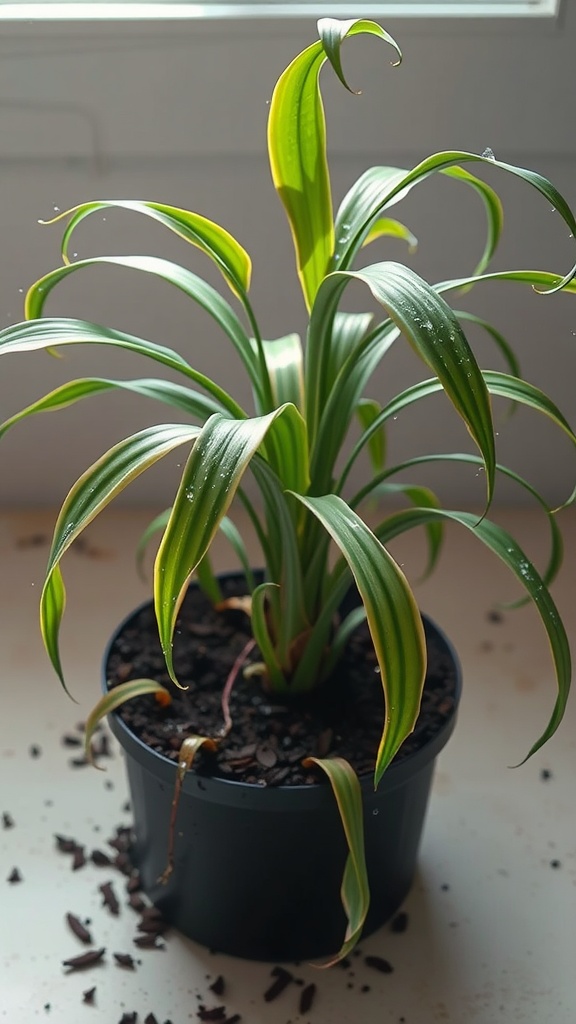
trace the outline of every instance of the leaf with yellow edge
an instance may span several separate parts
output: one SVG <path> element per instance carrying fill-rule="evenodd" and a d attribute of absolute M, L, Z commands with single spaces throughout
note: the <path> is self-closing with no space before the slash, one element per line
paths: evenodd
<path fill-rule="evenodd" d="M 346 37 L 362 33 L 374 35 L 391 44 L 401 58 L 400 50 L 394 40 L 375 22 L 360 19 L 345 21 L 325 18 L 317 22 L 320 40 L 308 47 L 295 58 L 280 77 L 273 92 L 268 123 L 268 149 L 273 182 L 286 211 L 294 242 L 298 272 L 306 305 L 310 308 L 320 283 L 326 273 L 334 248 L 334 232 L 330 181 L 326 152 L 326 125 L 319 83 L 320 72 L 326 61 L 330 61 L 341 82 L 349 89 L 339 60 L 341 44 Z"/>
<path fill-rule="evenodd" d="M 343 943 L 338 953 L 322 966 L 328 967 L 343 959 L 353 948 L 360 937 L 369 906 L 370 897 L 365 859 L 362 792 L 359 781 L 351 765 L 343 758 L 326 758 L 308 757 L 303 762 L 304 766 L 316 765 L 324 771 L 328 777 L 336 799 L 349 850 L 346 862 L 341 889 L 341 899 L 348 921 Z"/>
<path fill-rule="evenodd" d="M 141 678 L 122 683 L 114 687 L 103 695 L 90 713 L 85 725 L 85 756 L 90 763 L 94 764 L 91 746 L 91 741 L 95 730 L 100 721 L 110 713 L 131 699 L 149 694 L 155 694 L 162 703 L 169 703 L 171 699 L 169 692 L 166 688 L 156 681 L 148 678 Z"/>

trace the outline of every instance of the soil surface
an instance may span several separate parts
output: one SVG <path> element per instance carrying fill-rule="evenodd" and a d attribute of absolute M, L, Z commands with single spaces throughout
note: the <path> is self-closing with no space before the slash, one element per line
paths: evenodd
<path fill-rule="evenodd" d="M 303 768 L 300 762 L 308 756 L 343 756 L 361 776 L 373 771 L 384 718 L 384 700 L 377 662 L 367 627 L 363 624 L 351 638 L 336 674 L 314 694 L 287 701 L 263 690 L 257 677 L 245 680 L 240 672 L 229 700 L 233 727 L 214 753 L 199 751 L 193 766 L 198 773 L 268 786 L 318 783 L 320 773 Z M 248 617 L 241 611 L 215 612 L 201 592 L 192 586 L 182 606 L 174 638 L 174 663 L 179 682 L 189 689 L 180 691 L 169 681 L 151 605 L 136 614 L 116 637 L 108 657 L 107 676 L 110 687 L 134 678 L 151 677 L 167 686 L 173 698 L 169 706 L 161 706 L 153 695 L 128 701 L 118 712 L 130 729 L 151 748 L 176 762 L 182 741 L 189 733 L 220 737 L 223 726 L 221 695 L 230 670 L 251 637 Z M 456 678 L 453 663 L 443 646 L 428 638 L 428 672 L 417 727 L 397 755 L 398 760 L 421 747 L 454 712 Z M 246 593 L 244 581 L 232 578 L 222 586 L 227 596 Z M 253 648 L 245 664 L 260 661 L 258 648 Z"/>

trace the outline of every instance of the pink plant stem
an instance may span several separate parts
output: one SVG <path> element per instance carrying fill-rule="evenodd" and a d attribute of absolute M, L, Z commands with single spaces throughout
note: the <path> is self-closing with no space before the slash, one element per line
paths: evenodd
<path fill-rule="evenodd" d="M 230 697 L 234 684 L 239 673 L 248 656 L 255 645 L 255 640 L 251 639 L 247 643 L 236 659 L 228 676 L 222 693 L 221 704 L 224 720 L 224 724 L 221 734 L 222 737 L 227 736 L 233 724 L 230 713 L 229 704 Z"/>

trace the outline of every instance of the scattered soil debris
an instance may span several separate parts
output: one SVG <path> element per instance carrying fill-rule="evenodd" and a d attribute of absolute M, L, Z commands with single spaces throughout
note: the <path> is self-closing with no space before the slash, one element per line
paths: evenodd
<path fill-rule="evenodd" d="M 143 917 L 138 923 L 137 927 L 139 931 L 157 936 L 163 935 L 169 928 L 169 924 L 162 917 L 151 916 L 153 917 Z"/>
<path fill-rule="evenodd" d="M 23 877 L 21 873 L 17 867 L 14 867 L 6 880 L 11 884 L 18 883 L 23 881 Z"/>
<path fill-rule="evenodd" d="M 145 1019 L 144 1020 L 144 1024 L 158 1024 L 158 1022 L 156 1016 L 152 1013 L 148 1013 Z"/>
<path fill-rule="evenodd" d="M 504 617 L 501 612 L 496 609 L 491 609 L 486 615 L 487 621 L 493 624 L 500 624 L 504 621 Z"/>
<path fill-rule="evenodd" d="M 162 950 L 166 949 L 165 945 L 157 941 L 159 937 L 156 933 L 147 933 L 135 936 L 133 940 L 137 947 L 143 949 L 151 949 Z"/>
<path fill-rule="evenodd" d="M 197 1014 L 199 1019 L 204 1022 L 223 1022 L 226 1018 L 226 1009 L 224 1006 L 220 1006 L 208 1009 L 201 1005 L 198 1010 Z"/>
<path fill-rule="evenodd" d="M 364 993 L 371 991 L 371 987 L 368 985 L 366 984 L 361 987 L 361 992 Z"/>
<path fill-rule="evenodd" d="M 553 778 L 553 774 L 551 770 L 547 769 L 542 769 L 540 773 L 540 779 L 543 781 L 548 781 Z"/>
<path fill-rule="evenodd" d="M 365 956 L 364 961 L 366 965 L 377 970 L 382 973 L 388 974 L 393 972 L 394 968 L 389 961 L 378 956 Z"/>
<path fill-rule="evenodd" d="M 103 899 L 103 906 L 107 907 L 113 916 L 118 916 L 120 908 L 119 902 L 114 891 L 112 882 L 107 882 L 99 886 L 99 891 L 101 892 Z"/>
<path fill-rule="evenodd" d="M 15 823 L 13 818 L 9 812 L 2 812 L 2 825 L 3 829 L 9 829 L 14 827 Z"/>
<path fill-rule="evenodd" d="M 280 966 L 275 966 L 271 972 L 275 980 L 264 994 L 264 1000 L 269 1003 L 277 998 L 293 980 L 293 974 Z"/>
<path fill-rule="evenodd" d="M 94 1005 L 95 999 L 96 989 L 95 985 L 83 992 L 82 1000 L 84 1004 L 90 1005 Z"/>
<path fill-rule="evenodd" d="M 312 1006 L 316 995 L 316 984 L 310 983 L 301 992 L 299 1003 L 299 1010 L 300 1014 L 304 1014 L 308 1013 Z"/>
<path fill-rule="evenodd" d="M 550 867 L 554 869 L 557 869 L 561 867 L 561 861 L 557 859 L 554 859 L 550 861 Z"/>
<path fill-rule="evenodd" d="M 91 934 L 79 918 L 72 913 L 68 912 L 66 915 L 66 920 L 70 928 L 79 940 L 87 944 L 92 944 L 92 939 Z"/>
<path fill-rule="evenodd" d="M 71 970 L 78 970 L 88 968 L 100 963 L 106 951 L 104 947 L 99 949 L 91 950 L 83 954 L 62 961 L 63 966 L 67 967 Z"/>
<path fill-rule="evenodd" d="M 64 853 L 73 853 L 77 847 L 77 842 L 73 839 L 59 834 L 55 834 L 55 838 L 58 850 Z"/>
<path fill-rule="evenodd" d="M 86 862 L 86 858 L 85 851 L 83 846 L 77 845 L 73 851 L 72 866 L 72 870 L 75 871 L 85 866 Z"/>
<path fill-rule="evenodd" d="M 126 1011 L 122 1016 L 118 1024 L 137 1024 L 137 1011 Z"/>
<path fill-rule="evenodd" d="M 442 891 L 449 891 L 450 889 L 450 885 L 447 883 L 443 883 L 440 888 L 441 888 Z"/>
<path fill-rule="evenodd" d="M 41 747 L 37 744 L 32 744 L 29 748 L 29 753 L 31 758 L 36 759 L 40 757 L 42 753 Z"/>
<path fill-rule="evenodd" d="M 142 897 L 139 893 L 131 893 L 128 900 L 128 905 L 138 913 L 143 913 L 147 909 L 147 905 Z"/>
<path fill-rule="evenodd" d="M 62 745 L 68 747 L 78 747 L 82 745 L 82 738 L 74 734 L 67 734 L 62 735 L 61 741 Z"/>
<path fill-rule="evenodd" d="M 390 931 L 396 934 L 403 933 L 408 929 L 409 919 L 408 913 L 404 911 L 400 911 L 395 915 L 390 924 Z"/>
<path fill-rule="evenodd" d="M 132 970 L 136 970 L 136 962 L 132 956 L 128 953 L 119 953 L 115 952 L 113 955 L 116 962 L 120 967 Z"/>
<path fill-rule="evenodd" d="M 102 851 L 98 849 L 94 849 L 90 856 L 91 861 L 97 866 L 112 866 L 112 860 L 107 854 Z"/>
<path fill-rule="evenodd" d="M 223 995 L 225 991 L 225 981 L 222 975 L 219 975 L 212 984 L 208 986 L 211 991 L 217 996 L 219 997 Z"/>
<path fill-rule="evenodd" d="M 80 756 L 69 759 L 69 763 L 70 767 L 75 768 L 86 767 L 89 763 L 88 759 L 84 755 L 80 755 Z"/>

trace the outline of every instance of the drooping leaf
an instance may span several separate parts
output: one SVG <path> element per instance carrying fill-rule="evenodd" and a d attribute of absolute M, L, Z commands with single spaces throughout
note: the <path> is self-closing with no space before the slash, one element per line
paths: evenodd
<path fill-rule="evenodd" d="M 263 382 L 257 360 L 257 355 L 243 326 L 233 309 L 217 290 L 197 275 L 175 263 L 158 257 L 146 256 L 99 256 L 65 265 L 43 276 L 28 291 L 25 301 L 25 316 L 30 320 L 41 318 L 46 300 L 51 291 L 63 280 L 71 275 L 90 267 L 111 266 L 129 269 L 156 276 L 182 291 L 209 314 L 232 343 L 259 398 L 264 401 Z"/>
<path fill-rule="evenodd" d="M 58 644 L 59 630 L 65 605 L 65 588 L 58 565 L 66 551 L 85 528 L 118 494 L 144 471 L 179 445 L 192 442 L 199 432 L 199 427 L 176 424 L 165 424 L 147 428 L 118 443 L 81 475 L 69 492 L 60 510 L 54 530 L 40 605 L 41 624 L 44 643 L 52 664 L 62 683 L 64 684 Z"/>
<path fill-rule="evenodd" d="M 371 226 L 362 244 L 363 247 L 383 237 L 387 237 L 399 239 L 404 241 L 408 244 L 409 250 L 412 253 L 416 251 L 418 244 L 418 240 L 410 230 L 402 223 L 392 218 L 379 218 Z"/>
<path fill-rule="evenodd" d="M 70 406 L 83 399 L 113 390 L 128 391 L 143 397 L 155 399 L 186 412 L 190 415 L 204 419 L 216 412 L 224 411 L 222 406 L 209 396 L 203 395 L 182 385 L 160 379 L 118 380 L 91 377 L 74 380 L 62 385 L 6 420 L 0 426 L 0 437 L 15 424 L 21 420 L 35 414 L 54 411 Z"/>
<path fill-rule="evenodd" d="M 466 527 L 504 562 L 528 593 L 540 616 L 549 640 L 556 676 L 558 694 L 549 722 L 539 739 L 533 744 L 524 760 L 533 755 L 555 732 L 562 719 L 570 690 L 571 678 L 571 660 L 569 644 L 560 615 L 545 584 L 532 563 L 512 536 L 500 526 L 485 518 L 479 521 L 475 514 L 445 509 L 421 509 L 409 508 L 389 516 L 374 532 L 385 543 L 400 533 L 434 520 L 452 520 Z"/>
<path fill-rule="evenodd" d="M 104 693 L 90 713 L 85 724 L 85 735 L 84 744 L 85 756 L 90 763 L 94 764 L 91 742 L 95 731 L 98 725 L 106 716 L 120 707 L 129 700 L 146 695 L 156 695 L 163 704 L 170 703 L 171 698 L 168 690 L 155 680 L 147 678 L 140 678 L 121 683 Z"/>
<path fill-rule="evenodd" d="M 47 578 L 44 585 L 40 607 L 40 617 L 41 633 L 44 645 L 54 669 L 65 691 L 71 696 L 65 682 L 61 661 L 58 642 L 59 631 L 66 604 L 66 592 L 60 568 L 57 564 Z"/>
<path fill-rule="evenodd" d="M 0 331 L 0 355 L 12 354 L 54 349 L 79 344 L 93 344 L 127 350 L 148 358 L 179 373 L 203 387 L 231 415 L 241 418 L 246 416 L 244 410 L 232 399 L 230 395 L 209 378 L 194 369 L 174 350 L 128 334 L 80 320 L 60 318 L 45 318 L 37 320 L 23 322 Z"/>
<path fill-rule="evenodd" d="M 84 203 L 62 213 L 45 223 L 50 224 L 70 217 L 62 239 L 62 255 L 65 262 L 69 262 L 68 255 L 72 235 L 80 222 L 92 214 L 114 208 L 132 211 L 152 218 L 204 252 L 217 266 L 236 295 L 247 292 L 250 286 L 251 262 L 248 254 L 232 235 L 219 225 L 195 213 L 163 204 L 141 201 L 116 200 Z"/>
<path fill-rule="evenodd" d="M 310 382 L 310 395 L 315 395 L 318 389 L 315 377 L 320 374 L 324 359 L 323 352 L 330 346 L 330 326 L 340 297 L 349 280 L 358 280 L 367 285 L 373 295 L 384 307 L 420 357 L 437 375 L 446 394 L 465 423 L 486 463 L 487 506 L 493 495 L 495 455 L 494 437 L 488 392 L 481 372 L 460 325 L 449 306 L 444 301 L 436 302 L 440 297 L 430 285 L 408 268 L 396 263 L 387 262 L 373 265 L 354 272 L 336 272 L 325 279 L 320 288 L 310 318 L 309 345 L 319 350 L 312 360 L 316 371 Z M 322 446 L 322 457 L 326 459 L 327 453 Z M 313 480 L 315 465 L 312 461 Z"/>
<path fill-rule="evenodd" d="M 426 648 L 421 618 L 412 592 L 403 573 L 386 549 L 353 510 L 337 494 L 318 497 L 295 495 L 322 523 L 341 551 L 353 575 L 366 611 L 368 625 L 379 664 L 386 705 L 384 729 L 377 756 L 375 779 L 376 786 L 389 763 L 413 728 L 418 715 L 426 668 Z"/>
<path fill-rule="evenodd" d="M 487 266 L 496 247 L 501 229 L 502 215 L 500 200 L 490 187 L 458 164 L 478 162 L 502 169 L 532 185 L 557 210 L 572 234 L 576 235 L 576 220 L 567 202 L 552 183 L 537 173 L 495 159 L 461 151 L 447 151 L 430 156 L 408 172 L 402 172 L 395 168 L 372 168 L 361 177 L 342 202 L 336 222 L 336 233 L 338 237 L 340 224 L 346 225 L 347 229 L 343 234 L 344 242 L 336 246 L 330 269 L 348 269 L 360 247 L 372 223 L 379 213 L 406 195 L 410 187 L 438 171 L 466 182 L 483 196 L 488 214 L 488 236 L 485 250 L 474 274 L 481 274 Z M 564 287 L 576 274 L 576 264 L 558 283 L 557 288 Z M 460 285 L 464 287 L 473 282 L 467 281 Z"/>
<path fill-rule="evenodd" d="M 370 897 L 364 849 L 364 834 L 362 794 L 358 778 L 349 763 L 344 758 L 325 758 L 309 757 L 303 762 L 305 766 L 316 765 L 324 771 L 330 781 L 337 803 L 349 850 L 346 862 L 341 889 L 341 898 L 348 922 L 343 942 L 339 952 L 322 966 L 328 967 L 340 961 L 350 953 L 360 937 L 369 907 Z"/>
<path fill-rule="evenodd" d="M 376 23 L 363 20 L 340 21 L 322 18 L 318 24 L 320 40 L 307 48 L 296 57 L 280 77 L 273 92 L 268 123 L 268 150 L 273 181 L 286 210 L 295 246 L 297 266 L 306 305 L 310 308 L 319 285 L 327 270 L 334 246 L 334 233 L 330 182 L 326 153 L 326 126 L 319 82 L 320 71 L 326 60 L 330 60 L 340 80 L 348 87 L 343 74 L 340 59 L 340 47 L 345 37 L 362 33 L 374 35 L 390 43 L 401 56 L 395 41 Z"/>
<path fill-rule="evenodd" d="M 176 683 L 172 662 L 171 642 L 176 619 L 189 577 L 208 548 L 222 518 L 228 510 L 245 471 L 277 419 L 303 420 L 293 405 L 285 405 L 265 416 L 242 420 L 233 420 L 217 415 L 212 416 L 203 427 L 188 460 L 156 558 L 154 574 L 154 597 L 161 642 L 169 672 Z"/>

